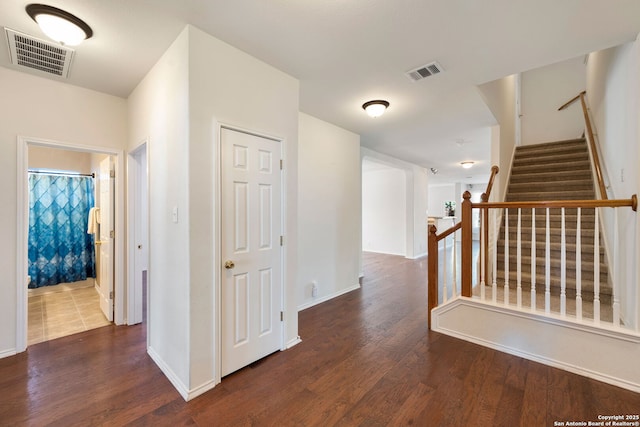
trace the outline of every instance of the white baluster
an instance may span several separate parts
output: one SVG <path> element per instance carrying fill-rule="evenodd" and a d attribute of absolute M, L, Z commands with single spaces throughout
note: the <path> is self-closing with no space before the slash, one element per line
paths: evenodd
<path fill-rule="evenodd" d="M 613 303 L 613 322 L 614 326 L 619 327 L 620 325 L 620 308 L 619 293 L 618 291 L 620 274 L 619 249 L 619 219 L 618 208 L 614 208 L 614 241 L 613 245 L 614 249 L 614 255 L 613 276 L 611 281 L 613 285 L 612 293 Z"/>
<path fill-rule="evenodd" d="M 504 306 L 509 304 L 509 243 L 509 216 L 508 207 L 505 210 L 505 236 L 504 259 Z"/>
<path fill-rule="evenodd" d="M 581 283 L 581 272 L 582 268 L 581 263 L 581 208 L 577 208 L 576 240 L 576 252 L 575 256 L 576 262 L 576 316 L 578 321 L 582 321 L 582 306 Z M 598 261 L 594 259 L 594 263 Z"/>
<path fill-rule="evenodd" d="M 448 284 L 447 263 L 448 265 L 447 256 L 447 243 L 448 237 L 446 237 L 442 240 L 444 244 L 443 263 L 443 290 L 442 294 L 443 296 L 442 301 L 444 305 L 448 301 Z"/>
<path fill-rule="evenodd" d="M 599 209 L 595 207 L 594 240 L 594 303 L 593 301 L 594 319 L 595 323 L 600 324 L 600 297 L 599 293 L 600 289 L 600 261 L 599 234 Z"/>
<path fill-rule="evenodd" d="M 565 210 L 564 206 L 561 210 L 561 280 L 560 303 L 560 312 L 561 316 L 566 316 L 566 240 L 565 217 Z"/>
<path fill-rule="evenodd" d="M 532 212 L 531 214 L 532 220 L 531 249 L 531 310 L 534 311 L 536 310 L 536 220 L 535 222 L 536 216 L 535 208 L 532 208 Z"/>
<path fill-rule="evenodd" d="M 517 253 L 517 307 L 520 308 L 522 307 L 522 294 L 521 281 L 522 277 L 521 270 L 521 208 L 518 208 L 517 233 L 517 249 L 516 247 Z"/>
<path fill-rule="evenodd" d="M 546 208 L 546 230 L 545 253 L 545 312 L 550 313 L 550 255 L 550 229 L 549 208 Z"/>
<path fill-rule="evenodd" d="M 457 252 L 458 252 L 456 240 L 456 231 L 452 235 L 452 242 L 453 247 L 452 248 L 453 252 L 452 257 L 452 276 L 453 274 L 452 283 L 452 299 L 454 299 L 457 295 Z"/>
<path fill-rule="evenodd" d="M 485 231 L 481 226 L 480 231 L 480 297 L 483 302 L 485 299 L 485 280 L 487 272 L 485 270 L 485 260 L 488 254 L 485 253 Z M 485 209 L 480 209 L 480 223 L 483 227 L 485 223 L 484 219 L 487 214 L 488 216 L 488 211 Z M 488 224 L 488 220 L 486 223 Z"/>
<path fill-rule="evenodd" d="M 492 286 L 492 302 L 495 304 L 497 301 L 497 262 L 498 254 L 497 249 L 498 251 L 497 244 L 497 232 L 493 240 L 493 263 Z M 494 217 L 494 230 L 499 230 L 499 216 L 496 209 Z"/>

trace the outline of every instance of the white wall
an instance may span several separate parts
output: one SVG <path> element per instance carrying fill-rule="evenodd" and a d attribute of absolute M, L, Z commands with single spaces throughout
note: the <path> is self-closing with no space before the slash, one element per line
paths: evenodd
<path fill-rule="evenodd" d="M 186 399 L 194 397 L 212 387 L 216 381 L 217 305 L 216 265 L 220 265 L 216 248 L 220 237 L 216 228 L 219 124 L 226 124 L 283 139 L 285 167 L 286 220 L 285 239 L 285 341 L 289 346 L 297 341 L 297 314 L 296 299 L 297 267 L 297 168 L 298 112 L 298 81 L 193 27 L 188 26 L 136 89 L 129 99 L 130 115 L 129 147 L 133 148 L 148 137 L 150 210 L 149 274 L 150 288 L 150 353 Z M 179 209 L 179 223 L 170 222 L 173 206 Z"/>
<path fill-rule="evenodd" d="M 190 279 L 189 262 L 188 185 L 189 105 L 188 56 L 188 32 L 183 32 L 146 76 L 129 97 L 129 150 L 149 136 L 149 150 L 150 214 L 149 218 L 150 236 L 149 265 L 149 328 L 148 333 L 149 351 L 174 383 L 178 382 L 189 387 L 189 311 Z M 172 207 L 178 207 L 179 222 L 174 224 L 171 220 Z"/>
<path fill-rule="evenodd" d="M 415 259 L 426 255 L 427 249 L 427 212 L 428 190 L 428 177 L 427 170 L 421 167 L 369 149 L 361 147 L 361 155 L 363 167 L 363 181 L 365 172 L 384 166 L 403 171 L 405 175 L 404 188 L 398 187 L 397 191 L 405 193 L 404 221 L 405 247 L 403 253 L 408 259 Z M 363 210 L 363 223 L 368 214 Z M 365 237 L 363 228 L 363 239 Z M 373 165 L 373 167 L 366 166 Z"/>
<path fill-rule="evenodd" d="M 452 183 L 450 184 L 434 184 L 429 186 L 428 215 L 434 217 L 441 217 L 445 216 L 445 211 L 444 204 L 448 201 L 456 201 L 456 216 L 460 217 L 461 202 L 460 204 L 461 194 L 456 194 L 456 185 Z"/>
<path fill-rule="evenodd" d="M 637 169 L 640 162 L 640 119 L 640 41 L 636 41 L 590 54 L 587 66 L 587 97 L 597 137 L 606 174 L 605 180 L 609 187 L 609 198 L 628 198 L 633 194 L 638 194 L 640 189 L 640 174 Z M 623 285 L 621 291 L 622 313 L 627 323 L 637 325 L 640 321 L 637 307 L 640 307 L 640 267 L 637 258 L 640 247 L 640 221 L 637 214 L 626 209 L 620 218 L 621 229 L 620 233 L 621 243 L 618 260 L 621 270 L 617 282 Z M 608 209 L 605 213 L 607 238 L 611 252 L 613 232 L 612 224 L 613 220 Z M 612 253 L 608 256 L 613 260 Z"/>
<path fill-rule="evenodd" d="M 500 171 L 496 178 L 500 194 L 495 194 L 500 200 L 504 200 L 506 190 L 510 174 L 511 163 L 515 147 L 516 99 L 516 85 L 517 75 L 512 75 L 501 79 L 478 86 L 481 95 L 490 110 L 496 119 L 500 127 L 498 133 L 492 128 L 492 135 L 498 134 L 500 139 L 498 156 L 499 160 L 498 164 Z"/>
<path fill-rule="evenodd" d="M 81 152 L 68 150 L 64 150 L 46 147 L 30 146 L 28 149 L 28 163 L 30 169 L 51 169 L 76 172 L 84 174 L 91 174 L 91 158 L 92 154 L 85 152 Z"/>
<path fill-rule="evenodd" d="M 426 255 L 427 251 L 427 223 L 428 197 L 429 191 L 427 170 L 421 167 L 413 166 L 411 172 L 407 176 L 408 185 L 407 188 L 407 225 L 407 257 L 415 259 Z"/>
<path fill-rule="evenodd" d="M 406 181 L 405 170 L 383 166 L 379 168 L 367 171 L 365 167 L 362 174 L 362 232 L 363 240 L 362 245 L 364 251 L 400 255 L 406 255 L 407 202 Z"/>
<path fill-rule="evenodd" d="M 17 136 L 24 136 L 97 147 L 123 148 L 126 140 L 126 103 L 123 99 L 0 67 L 0 89 L 4 102 L 0 103 L 0 179 L 5 197 L 5 204 L 11 208 L 0 210 L 0 269 L 2 276 L 0 283 L 0 357 L 16 352 L 16 280 L 23 280 L 16 275 L 16 223 Z"/>
<path fill-rule="evenodd" d="M 526 145 L 574 139 L 581 137 L 585 127 L 582 110 L 579 100 L 561 112 L 558 108 L 584 90 L 586 86 L 586 70 L 583 56 L 576 58 L 521 73 L 521 133 L 522 145 Z"/>
<path fill-rule="evenodd" d="M 306 308 L 359 287 L 358 279 L 361 270 L 360 261 L 362 236 L 360 139 L 358 135 L 303 113 L 299 113 L 299 155 L 298 159 L 299 179 L 298 213 L 299 217 L 299 251 L 298 260 L 300 281 L 297 288 L 298 308 Z M 317 283 L 317 297 L 312 296 L 312 281 Z"/>

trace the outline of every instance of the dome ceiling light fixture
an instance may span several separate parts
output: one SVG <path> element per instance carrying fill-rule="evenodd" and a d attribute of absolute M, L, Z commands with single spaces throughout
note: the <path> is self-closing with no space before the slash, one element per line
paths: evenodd
<path fill-rule="evenodd" d="M 390 105 L 388 101 L 382 100 L 373 100 L 367 102 L 362 105 L 362 107 L 370 117 L 374 118 L 382 115 Z"/>
<path fill-rule="evenodd" d="M 460 163 L 463 168 L 467 169 L 471 168 L 474 164 L 474 162 L 472 161 L 465 161 Z"/>
<path fill-rule="evenodd" d="M 79 18 L 66 11 L 50 6 L 42 4 L 28 4 L 25 9 L 27 13 L 40 27 L 43 32 L 51 39 L 63 45 L 75 46 L 79 44 L 83 41 L 92 37 L 93 32 L 89 25 Z"/>

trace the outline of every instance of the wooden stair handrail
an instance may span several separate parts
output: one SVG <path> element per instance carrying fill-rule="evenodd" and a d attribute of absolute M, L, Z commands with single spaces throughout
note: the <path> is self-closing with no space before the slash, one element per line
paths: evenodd
<path fill-rule="evenodd" d="M 481 200 L 484 201 L 488 201 L 488 200 L 490 196 L 495 178 L 495 177 L 499 172 L 499 168 L 497 165 L 493 165 L 491 169 L 491 173 L 489 181 L 487 185 L 487 188 L 485 192 L 481 195 Z"/>
<path fill-rule="evenodd" d="M 568 101 L 560 107 L 559 106 L 558 111 L 560 111 L 566 108 L 570 105 L 572 104 L 579 99 L 582 95 L 586 94 L 586 91 L 582 91 L 581 93 L 575 96 L 575 97 Z"/>
<path fill-rule="evenodd" d="M 488 228 L 489 222 L 488 209 L 482 209 L 481 212 L 482 216 L 483 228 L 483 245 L 484 253 L 488 255 L 489 243 L 489 233 Z M 486 191 L 481 196 L 481 202 L 488 202 L 496 175 L 499 173 L 499 167 L 495 164 L 491 169 L 491 173 L 489 181 L 487 185 Z M 485 277 L 489 267 L 489 257 L 485 256 L 484 263 L 484 267 Z"/>
<path fill-rule="evenodd" d="M 593 200 L 569 200 L 547 201 L 533 201 L 511 202 L 487 202 L 471 203 L 473 208 L 564 208 L 579 208 L 618 207 L 631 207 L 633 211 L 637 211 L 637 195 L 633 194 L 630 199 Z"/>
<path fill-rule="evenodd" d="M 606 201 L 608 198 L 604 181 L 602 169 L 597 148 L 595 143 L 595 139 L 592 124 L 590 119 L 585 97 L 586 97 L 586 91 L 582 91 L 582 92 L 560 107 L 557 111 L 560 111 L 566 108 L 580 98 L 590 149 L 592 155 L 597 182 L 600 193 L 600 197 Z"/>
<path fill-rule="evenodd" d="M 437 228 L 433 225 L 429 228 L 428 245 L 428 317 L 429 329 L 432 324 L 431 315 L 432 311 L 438 304 L 438 241 L 450 235 L 460 229 L 462 230 L 461 245 L 461 296 L 471 297 L 472 281 L 472 208 L 479 208 L 486 212 L 490 208 L 587 208 L 610 207 L 628 207 L 637 212 L 638 200 L 636 193 L 628 199 L 596 200 L 571 200 L 549 201 L 501 202 L 483 202 L 475 203 L 470 201 L 471 195 L 468 191 L 464 192 L 461 212 L 462 220 L 442 233 L 437 234 Z"/>

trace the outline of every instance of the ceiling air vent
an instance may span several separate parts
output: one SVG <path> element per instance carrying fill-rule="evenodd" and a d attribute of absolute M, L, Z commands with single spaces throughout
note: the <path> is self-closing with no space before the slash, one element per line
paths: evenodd
<path fill-rule="evenodd" d="M 406 75 L 413 81 L 417 81 L 433 75 L 438 74 L 444 71 L 443 67 L 437 62 L 433 62 L 426 65 L 422 66 L 410 71 L 406 72 Z"/>
<path fill-rule="evenodd" d="M 5 27 L 10 54 L 12 64 L 33 69 L 65 78 L 67 78 L 69 73 L 71 62 L 74 54 L 74 50 L 64 46 L 38 39 L 33 37 L 10 29 Z"/>

